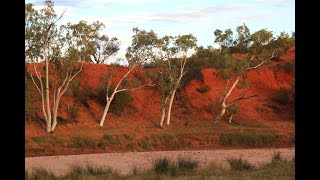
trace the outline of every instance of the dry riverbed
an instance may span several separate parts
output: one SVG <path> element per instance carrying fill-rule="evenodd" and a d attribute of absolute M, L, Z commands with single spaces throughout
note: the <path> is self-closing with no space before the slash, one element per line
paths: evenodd
<path fill-rule="evenodd" d="M 201 168 L 206 166 L 213 162 L 224 165 L 228 167 L 227 158 L 232 157 L 241 157 L 247 160 L 254 165 L 258 166 L 260 164 L 266 163 L 270 162 L 274 153 L 278 151 L 283 159 L 291 160 L 295 155 L 295 148 L 264 148 L 262 149 L 243 149 L 221 150 L 204 150 L 182 151 L 164 151 L 142 152 L 113 153 L 95 154 L 68 155 L 62 156 L 53 156 L 31 157 L 25 157 L 25 169 L 30 171 L 33 167 L 43 167 L 52 171 L 57 175 L 62 175 L 68 171 L 70 165 L 80 165 L 91 164 L 100 167 L 110 167 L 122 174 L 126 175 L 131 173 L 134 166 L 140 169 L 147 169 L 151 168 L 153 159 L 160 157 L 168 157 L 174 160 L 176 160 L 178 156 L 186 157 L 190 157 L 195 160 L 199 161 L 199 167 Z"/>

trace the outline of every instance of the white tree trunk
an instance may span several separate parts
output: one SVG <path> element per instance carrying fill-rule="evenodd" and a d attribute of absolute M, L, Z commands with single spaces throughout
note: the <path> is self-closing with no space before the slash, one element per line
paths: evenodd
<path fill-rule="evenodd" d="M 103 114 L 103 115 L 100 121 L 100 126 L 103 126 L 105 119 L 109 109 L 111 103 L 113 99 L 113 97 L 108 100 L 107 101 Z"/>
<path fill-rule="evenodd" d="M 227 107 L 224 103 L 224 101 L 222 107 L 220 114 L 216 117 L 214 124 L 215 123 L 216 123 L 222 118 L 226 111 L 226 107 Z"/>
<path fill-rule="evenodd" d="M 44 48 L 44 53 L 46 61 L 46 88 L 45 86 L 46 94 L 46 106 L 47 112 L 46 110 L 47 116 L 47 132 L 50 132 L 51 128 L 51 116 L 50 107 L 49 86 L 49 60 L 46 54 L 45 50 Z"/>
<path fill-rule="evenodd" d="M 230 118 L 229 119 L 229 123 L 232 123 L 232 119 L 234 114 L 231 114 Z"/>
<path fill-rule="evenodd" d="M 226 100 L 234 89 L 239 81 L 240 77 L 238 76 L 232 86 L 229 90 L 225 95 L 223 98 L 222 103 L 222 107 L 220 108 L 222 108 L 220 113 L 216 118 L 214 123 L 216 123 L 222 118 L 226 111 L 226 107 L 227 109 L 228 105 L 226 105 Z"/>
<path fill-rule="evenodd" d="M 57 93 L 57 97 L 54 104 L 53 111 L 53 122 L 51 127 L 51 131 L 54 131 L 57 124 L 57 112 L 60 100 L 62 94 L 60 94 L 60 88 L 58 88 Z"/>
<path fill-rule="evenodd" d="M 167 125 L 171 124 L 170 123 L 171 115 L 171 111 L 174 98 L 176 90 L 173 90 L 171 95 L 171 99 L 170 99 L 168 111 L 167 118 Z"/>
<path fill-rule="evenodd" d="M 165 117 L 165 107 L 162 107 L 162 113 L 161 117 L 160 126 L 163 126 L 163 124 Z"/>

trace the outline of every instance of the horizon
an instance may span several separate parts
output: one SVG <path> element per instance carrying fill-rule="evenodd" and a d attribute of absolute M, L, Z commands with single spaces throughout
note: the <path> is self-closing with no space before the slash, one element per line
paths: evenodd
<path fill-rule="evenodd" d="M 76 23 L 83 20 L 89 23 L 96 21 L 102 22 L 105 26 L 101 34 L 105 34 L 109 37 L 116 37 L 121 41 L 120 49 L 116 55 L 108 59 L 107 64 L 114 62 L 117 58 L 125 59 L 126 48 L 131 45 L 132 28 L 137 27 L 144 30 L 153 30 L 159 36 L 169 35 L 174 36 L 181 34 L 193 34 L 197 39 L 197 45 L 205 47 L 210 46 L 217 48 L 218 46 L 214 41 L 215 37 L 213 33 L 215 29 L 219 29 L 224 30 L 230 28 L 235 32 L 236 27 L 245 23 L 252 33 L 261 29 L 266 29 L 273 32 L 275 36 L 279 35 L 282 31 L 291 35 L 295 30 L 295 0 L 245 0 L 234 2 L 228 0 L 224 1 L 218 0 L 213 2 L 209 0 L 204 0 L 200 3 L 194 0 L 177 1 L 159 0 L 150 1 L 146 0 L 95 0 L 91 1 L 75 0 L 54 0 L 56 14 L 61 14 L 66 8 L 67 10 L 64 16 L 59 22 L 59 24 Z M 36 0 L 26 0 L 25 3 L 32 3 L 36 9 L 43 7 L 44 1 Z"/>

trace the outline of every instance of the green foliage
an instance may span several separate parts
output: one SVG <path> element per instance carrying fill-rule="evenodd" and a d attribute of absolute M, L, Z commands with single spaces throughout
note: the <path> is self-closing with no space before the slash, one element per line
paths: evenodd
<path fill-rule="evenodd" d="M 82 137 L 74 137 L 71 139 L 72 147 L 79 148 L 94 148 L 96 145 L 94 141 L 93 140 Z"/>
<path fill-rule="evenodd" d="M 258 147 L 267 147 L 272 146 L 276 144 L 278 139 L 282 137 L 281 136 L 276 134 L 269 135 L 267 134 L 248 134 L 232 133 L 224 134 L 224 133 L 220 135 L 219 142 L 221 145 L 228 146 L 239 146 Z"/>
<path fill-rule="evenodd" d="M 209 86 L 204 86 L 206 85 L 202 86 L 196 89 L 197 91 L 203 94 L 211 90 L 211 87 Z"/>
<path fill-rule="evenodd" d="M 253 165 L 252 165 L 246 160 L 241 159 L 243 158 L 228 158 L 227 160 L 231 168 L 231 170 L 238 171 L 245 171 L 252 170 L 254 168 Z"/>
<path fill-rule="evenodd" d="M 280 87 L 280 89 L 276 91 L 274 98 L 272 100 L 279 103 L 283 105 L 285 105 L 289 103 L 289 94 L 288 89 L 287 91 L 284 87 Z"/>

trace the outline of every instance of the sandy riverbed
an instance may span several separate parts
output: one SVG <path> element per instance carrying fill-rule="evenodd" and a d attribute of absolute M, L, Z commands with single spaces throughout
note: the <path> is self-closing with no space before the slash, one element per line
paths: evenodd
<path fill-rule="evenodd" d="M 164 156 L 175 159 L 179 156 L 186 157 L 190 156 L 191 158 L 199 161 L 200 168 L 205 166 L 213 162 L 227 166 L 226 158 L 231 157 L 241 157 L 247 160 L 254 165 L 259 165 L 259 163 L 265 163 L 270 162 L 274 153 L 279 151 L 282 158 L 290 160 L 295 156 L 295 148 L 277 148 L 279 149 L 272 148 L 262 149 L 243 149 L 221 150 L 209 150 L 177 151 L 164 151 L 142 152 L 115 153 L 93 154 L 72 155 L 60 156 L 25 157 L 25 169 L 30 170 L 34 167 L 44 167 L 51 170 L 58 175 L 62 175 L 68 171 L 69 166 L 74 164 L 81 165 L 88 163 L 98 166 L 106 167 L 110 167 L 122 174 L 130 174 L 134 165 L 140 169 L 146 169 L 151 168 L 152 160 L 158 157 L 164 157 Z"/>

